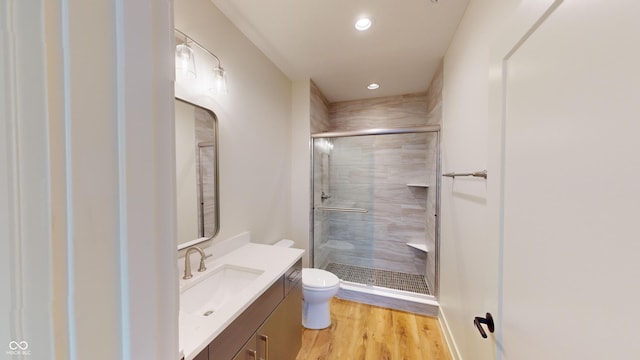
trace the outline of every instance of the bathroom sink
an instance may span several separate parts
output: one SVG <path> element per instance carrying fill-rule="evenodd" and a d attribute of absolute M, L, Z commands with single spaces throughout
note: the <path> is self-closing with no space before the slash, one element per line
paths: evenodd
<path fill-rule="evenodd" d="M 260 276 L 264 271 L 260 270 L 227 264 L 224 264 L 216 268 L 206 271 L 210 273 L 197 279 L 185 289 L 181 291 L 180 302 L 180 308 L 182 312 L 193 315 L 202 316 L 209 316 L 232 299 L 252 282 Z"/>

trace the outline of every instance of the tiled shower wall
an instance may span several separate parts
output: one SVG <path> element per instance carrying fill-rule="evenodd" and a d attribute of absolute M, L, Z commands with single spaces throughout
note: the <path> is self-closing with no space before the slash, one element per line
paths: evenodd
<path fill-rule="evenodd" d="M 314 237 L 322 243 L 315 244 L 315 267 L 324 267 L 329 261 L 426 275 L 429 286 L 433 289 L 435 278 L 436 191 L 438 142 L 436 133 L 413 134 L 336 138 L 326 141 L 333 144 L 333 150 L 328 150 L 326 144 L 317 144 L 314 148 L 314 159 L 322 159 L 314 164 L 315 184 L 314 203 L 329 206 L 366 208 L 370 212 L 365 214 L 355 213 L 315 212 Z M 312 83 L 312 132 L 357 130 L 376 128 L 398 128 L 441 124 L 441 101 L 442 67 L 436 72 L 427 93 L 333 103 L 328 104 L 317 88 Z M 406 245 L 407 242 L 425 243 L 429 251 L 427 255 Z M 428 188 L 406 186 L 410 183 L 427 183 Z M 322 203 L 320 199 L 322 191 L 333 197 Z M 325 109 L 328 109 L 328 122 L 324 122 Z"/>
<path fill-rule="evenodd" d="M 311 81 L 310 90 L 310 107 L 311 105 L 310 114 L 310 128 L 312 133 L 319 133 L 329 131 L 329 103 L 317 86 L 313 81 Z"/>
<path fill-rule="evenodd" d="M 329 103 L 314 82 L 311 81 L 310 98 L 310 128 L 312 133 L 319 133 L 328 131 L 329 127 Z M 322 192 L 329 193 L 329 184 L 328 155 L 326 150 L 319 143 L 313 145 L 314 157 L 313 169 L 314 179 L 314 204 L 321 204 L 321 196 Z M 319 239 L 326 239 L 329 230 L 328 213 L 321 211 L 315 211 L 314 216 L 314 238 Z M 326 255 L 328 255 L 326 251 L 314 251 L 315 267 L 323 267 L 322 264 L 326 263 Z"/>
<path fill-rule="evenodd" d="M 422 94 L 411 94 L 387 97 L 331 103 L 329 107 L 329 131 L 336 131 L 359 130 L 377 128 L 399 128 L 420 126 L 424 126 L 430 124 L 435 124 L 435 118 L 432 123 L 428 121 L 428 102 L 427 93 Z"/>
<path fill-rule="evenodd" d="M 318 244 L 328 250 L 328 261 L 415 274 L 425 275 L 426 255 L 406 245 L 409 241 L 425 244 L 428 188 L 407 186 L 411 183 L 427 183 L 427 161 L 429 142 L 435 143 L 437 135 L 430 133 L 419 133 L 335 138 L 329 161 L 329 194 L 333 197 L 325 202 L 327 206 L 346 207 L 366 209 L 369 213 L 328 212 L 329 221 L 328 245 Z"/>
<path fill-rule="evenodd" d="M 314 204 L 322 206 L 351 207 L 367 209 L 368 214 L 315 211 L 314 235 L 319 242 L 315 244 L 315 267 L 325 267 L 328 261 L 426 275 L 429 286 L 433 289 L 435 278 L 435 228 L 438 139 L 435 133 L 336 138 L 316 141 L 314 147 L 314 172 L 315 180 Z M 314 83 L 311 90 L 312 104 L 311 128 L 313 132 L 357 130 L 376 128 L 401 128 L 441 124 L 441 101 L 442 69 L 438 69 L 426 93 L 333 103 L 329 104 Z M 430 253 L 425 254 L 406 245 L 407 242 L 425 243 Z M 412 183 L 427 183 L 429 188 L 406 186 Z M 322 192 L 332 197 L 323 202 L 320 198 Z"/>

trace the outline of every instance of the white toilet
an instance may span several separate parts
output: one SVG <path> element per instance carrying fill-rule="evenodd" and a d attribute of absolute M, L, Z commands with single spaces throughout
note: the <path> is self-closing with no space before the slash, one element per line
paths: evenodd
<path fill-rule="evenodd" d="M 340 285 L 340 281 L 338 277 L 332 273 L 321 269 L 305 268 L 302 271 L 303 296 L 304 302 L 303 309 L 302 324 L 305 328 L 312 329 L 323 329 L 331 326 L 330 307 L 330 301 L 338 292 Z M 274 246 L 289 247 L 293 246 L 293 241 L 284 239 L 277 242 Z"/>

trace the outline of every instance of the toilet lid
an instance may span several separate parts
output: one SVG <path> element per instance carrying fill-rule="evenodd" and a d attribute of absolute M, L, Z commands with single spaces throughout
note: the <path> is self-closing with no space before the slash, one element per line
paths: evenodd
<path fill-rule="evenodd" d="M 334 287 L 339 285 L 339 278 L 332 273 L 321 269 L 303 268 L 302 271 L 302 278 L 303 286 L 309 288 L 327 288 Z"/>

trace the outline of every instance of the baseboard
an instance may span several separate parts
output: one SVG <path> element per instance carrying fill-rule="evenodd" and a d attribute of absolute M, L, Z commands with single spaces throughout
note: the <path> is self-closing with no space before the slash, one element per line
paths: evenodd
<path fill-rule="evenodd" d="M 462 360 L 461 356 L 455 341 L 451 333 L 446 317 L 442 308 L 441 307 L 438 316 L 440 321 L 439 321 L 441 329 L 453 360 Z"/>

